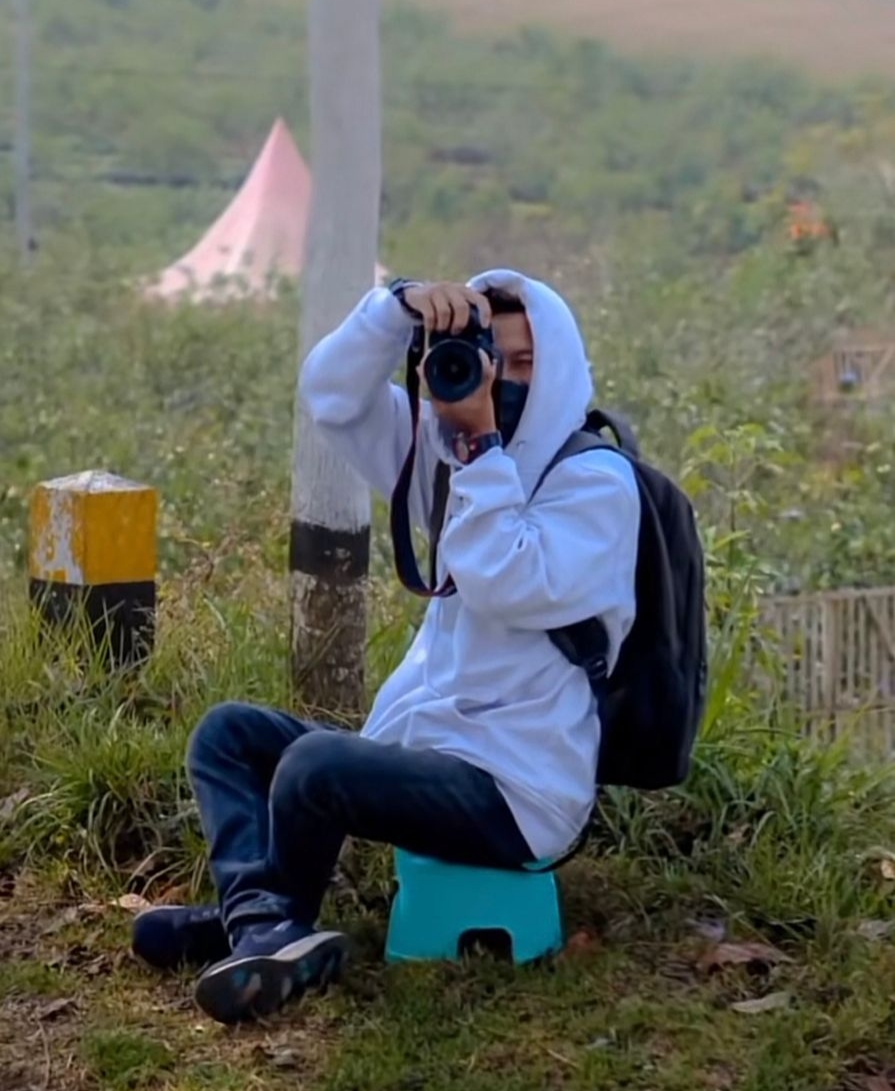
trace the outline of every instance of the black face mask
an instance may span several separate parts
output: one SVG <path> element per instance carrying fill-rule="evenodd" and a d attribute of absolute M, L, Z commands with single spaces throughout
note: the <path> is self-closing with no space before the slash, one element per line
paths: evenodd
<path fill-rule="evenodd" d="M 515 433 L 521 419 L 529 391 L 529 384 L 507 379 L 500 379 L 497 383 L 497 417 L 499 424 L 499 428 L 504 446 L 508 445 Z"/>

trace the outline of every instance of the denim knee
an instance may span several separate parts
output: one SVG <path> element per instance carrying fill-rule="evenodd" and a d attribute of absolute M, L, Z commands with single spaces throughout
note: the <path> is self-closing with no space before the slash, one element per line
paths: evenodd
<path fill-rule="evenodd" d="M 191 734 L 187 747 L 186 764 L 188 773 L 194 771 L 197 764 L 204 764 L 210 757 L 224 753 L 231 754 L 239 750 L 241 733 L 240 728 L 251 714 L 252 706 L 241 702 L 231 701 L 217 704 L 208 710 Z"/>
<path fill-rule="evenodd" d="M 296 740 L 284 752 L 277 766 L 270 789 L 270 803 L 274 812 L 289 812 L 297 802 L 318 812 L 330 811 L 335 801 L 334 788 L 338 781 L 339 770 L 344 767 L 346 757 L 345 738 L 337 733 L 314 732 Z"/>

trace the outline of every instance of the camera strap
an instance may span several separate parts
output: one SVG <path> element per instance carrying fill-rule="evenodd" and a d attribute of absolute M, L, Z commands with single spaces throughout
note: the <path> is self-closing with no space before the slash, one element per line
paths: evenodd
<path fill-rule="evenodd" d="M 450 575 L 441 586 L 437 585 L 436 563 L 437 559 L 436 542 L 430 542 L 430 577 L 428 582 L 423 578 L 416 559 L 409 510 L 409 500 L 418 444 L 420 421 L 420 383 L 418 369 L 423 360 L 425 332 L 421 327 L 416 327 L 407 353 L 406 386 L 411 418 L 411 444 L 391 496 L 390 509 L 390 524 L 397 575 L 404 587 L 416 595 L 427 598 L 446 597 L 455 593 L 456 589 Z"/>

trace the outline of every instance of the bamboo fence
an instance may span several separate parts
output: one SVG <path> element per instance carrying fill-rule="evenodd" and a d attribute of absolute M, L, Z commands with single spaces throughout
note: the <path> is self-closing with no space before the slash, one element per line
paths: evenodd
<path fill-rule="evenodd" d="M 801 712 L 810 735 L 835 740 L 844 732 L 851 732 L 856 749 L 866 758 L 895 758 L 895 586 L 863 589 L 840 589 L 797 596 L 770 597 L 762 602 L 762 623 L 776 636 L 781 697 Z"/>

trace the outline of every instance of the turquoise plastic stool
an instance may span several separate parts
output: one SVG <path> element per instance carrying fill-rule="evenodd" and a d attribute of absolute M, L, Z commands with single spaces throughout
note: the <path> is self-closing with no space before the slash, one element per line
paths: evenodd
<path fill-rule="evenodd" d="M 393 962 L 412 960 L 456 960 L 461 956 L 464 937 L 480 933 L 504 932 L 510 939 L 514 963 L 525 963 L 562 949 L 566 938 L 559 886 L 554 871 L 507 871 L 450 864 L 397 849 L 395 855 L 398 891 L 392 905 L 386 945 L 386 961 Z"/>

